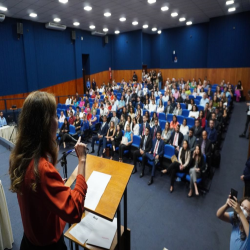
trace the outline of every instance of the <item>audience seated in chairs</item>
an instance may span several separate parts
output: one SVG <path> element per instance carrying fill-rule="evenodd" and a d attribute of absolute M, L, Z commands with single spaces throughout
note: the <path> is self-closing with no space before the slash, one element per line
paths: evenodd
<path fill-rule="evenodd" d="M 187 169 L 190 162 L 191 153 L 190 152 L 189 146 L 187 140 L 184 140 L 183 142 L 183 146 L 180 148 L 178 156 L 178 161 L 174 161 L 167 169 L 163 170 L 162 171 L 163 174 L 168 173 L 170 174 L 171 178 L 170 192 L 172 193 L 174 190 L 174 184 L 176 177 L 176 173 L 179 172 L 185 172 L 186 168 Z"/>
<path fill-rule="evenodd" d="M 189 131 L 189 126 L 187 125 L 187 121 L 185 117 L 183 120 L 183 124 L 181 124 L 180 128 L 180 132 L 184 135 L 182 136 L 188 135 Z"/>
<path fill-rule="evenodd" d="M 170 123 L 170 129 L 175 130 L 178 125 L 180 126 L 178 121 L 177 120 L 177 119 L 176 115 L 173 115 L 172 121 Z"/>
<path fill-rule="evenodd" d="M 68 121 L 70 125 L 73 125 L 75 121 L 75 118 L 72 111 L 70 112 L 70 116 Z"/>
<path fill-rule="evenodd" d="M 142 162 L 145 166 L 145 159 L 146 161 L 145 155 L 151 150 L 152 146 L 152 139 L 150 134 L 150 130 L 147 126 L 145 129 L 145 133 L 142 137 L 140 143 L 139 149 L 134 151 L 133 154 L 133 158 L 134 168 L 132 174 L 136 173 L 137 171 L 137 165 L 136 167 L 137 159 L 138 157 L 142 157 Z"/>
<path fill-rule="evenodd" d="M 196 126 L 192 127 L 194 132 L 194 135 L 197 139 L 198 140 L 201 138 L 203 129 L 202 128 L 200 125 L 200 121 L 201 120 L 197 119 L 195 121 L 195 125 Z"/>
<path fill-rule="evenodd" d="M 133 134 L 132 132 L 129 124 L 128 123 L 125 127 L 124 136 L 122 138 L 121 145 L 120 143 L 119 150 L 119 162 L 123 162 L 123 155 L 125 150 L 130 150 L 131 145 L 133 142 Z"/>
<path fill-rule="evenodd" d="M 140 128 L 140 136 L 143 137 L 141 136 L 145 135 L 145 131 L 147 127 L 150 131 L 150 126 L 145 115 L 143 117 L 143 122 Z"/>
<path fill-rule="evenodd" d="M 159 126 L 159 122 L 157 116 L 154 120 L 154 125 L 151 129 L 151 138 L 154 140 L 155 139 L 158 132 L 162 133 L 161 132 L 161 127 Z"/>
<path fill-rule="evenodd" d="M 108 130 L 106 135 L 103 138 L 103 151 L 101 157 L 103 157 L 106 151 L 107 143 L 108 142 L 112 143 L 111 142 L 112 140 L 110 139 L 114 138 L 114 137 L 116 130 L 115 122 L 114 121 L 110 121 L 110 126 Z"/>
<path fill-rule="evenodd" d="M 158 162 L 160 162 L 162 157 L 164 153 L 164 143 L 162 139 L 161 141 L 161 132 L 157 132 L 157 136 L 153 141 L 151 150 L 147 153 L 146 153 L 145 157 L 151 161 L 152 161 L 152 165 L 151 178 L 149 182 L 148 181 L 148 185 L 150 185 L 153 183 L 153 179 L 155 174 L 155 169 Z M 142 164 L 142 171 L 140 177 L 142 177 L 144 176 L 145 164 L 145 160 Z"/>
<path fill-rule="evenodd" d="M 175 154 L 178 155 L 179 150 L 182 145 L 183 138 L 184 138 L 182 133 L 180 131 L 180 125 L 178 124 L 175 129 L 170 138 L 169 144 L 175 147 Z"/>
<path fill-rule="evenodd" d="M 188 194 L 188 197 L 192 197 L 193 193 L 193 189 L 194 187 L 196 196 L 200 196 L 199 195 L 197 184 L 197 179 L 201 178 L 202 172 L 204 169 L 205 171 L 205 162 L 203 154 L 201 153 L 201 149 L 199 145 L 197 145 L 193 153 L 190 164 L 191 167 L 189 171 L 190 179 L 190 190 Z"/>
<path fill-rule="evenodd" d="M 113 137 L 111 139 L 112 147 L 110 153 L 111 157 L 109 158 L 112 160 L 117 147 L 120 145 L 122 138 L 122 131 L 119 124 L 116 127 L 115 133 Z"/>
<path fill-rule="evenodd" d="M 139 129 L 140 131 L 139 123 L 138 125 L 137 119 L 135 116 L 132 121 L 132 129 L 133 135 L 135 135 L 139 136 L 139 131 L 140 133 Z"/>
<path fill-rule="evenodd" d="M 72 142 L 76 143 L 78 141 L 73 138 L 73 137 L 69 135 L 69 125 L 70 125 L 66 117 L 64 121 L 64 122 L 60 130 L 59 137 L 60 137 L 59 146 L 59 148 L 62 143 L 63 143 L 64 148 L 66 148 L 66 142 Z"/>
<path fill-rule="evenodd" d="M 90 153 L 95 153 L 94 149 L 94 145 L 95 141 L 99 141 L 97 156 L 99 156 L 99 153 L 100 147 L 103 141 L 103 137 L 107 134 L 108 129 L 107 116 L 104 116 L 103 118 L 103 122 L 97 134 L 98 135 L 92 136 L 92 140 L 91 144 L 92 150 Z"/>

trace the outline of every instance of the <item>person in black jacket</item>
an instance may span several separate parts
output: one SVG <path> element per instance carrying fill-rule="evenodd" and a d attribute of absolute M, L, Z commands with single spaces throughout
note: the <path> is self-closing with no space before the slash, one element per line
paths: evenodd
<path fill-rule="evenodd" d="M 245 197 L 250 197 L 250 158 L 248 158 L 247 162 L 246 162 L 244 171 L 243 172 L 243 176 L 242 174 L 240 178 L 243 182 L 244 180 L 245 185 L 244 194 Z"/>
<path fill-rule="evenodd" d="M 145 163 L 145 157 L 146 153 L 150 151 L 152 146 L 152 139 L 150 134 L 150 130 L 147 126 L 145 129 L 145 135 L 142 136 L 140 143 L 139 149 L 134 151 L 133 155 L 134 167 L 132 174 L 136 173 L 137 171 L 136 163 L 137 161 L 137 157 L 142 157 L 142 162 Z"/>
<path fill-rule="evenodd" d="M 190 165 L 191 167 L 189 171 L 190 177 L 190 190 L 188 194 L 188 197 L 192 197 L 193 192 L 193 188 L 194 186 L 196 196 L 199 196 L 198 188 L 196 183 L 197 179 L 201 178 L 202 171 L 205 169 L 205 163 L 203 154 L 201 153 L 201 149 L 199 145 L 197 145 L 193 153 L 193 156 L 192 156 Z"/>
<path fill-rule="evenodd" d="M 183 135 L 180 131 L 180 126 L 179 123 L 176 127 L 175 131 L 172 134 L 169 141 L 170 145 L 172 145 L 179 150 L 179 149 L 182 145 L 183 140 L 184 136 Z"/>
<path fill-rule="evenodd" d="M 155 125 L 151 128 L 151 137 L 153 141 L 156 137 L 157 133 L 158 132 L 162 133 L 162 132 L 161 128 L 158 123 L 159 122 L 157 116 L 154 120 Z"/>
<path fill-rule="evenodd" d="M 111 155 L 110 159 L 112 160 L 113 158 L 116 147 L 118 147 L 119 146 L 122 139 L 122 132 L 119 124 L 117 124 L 116 129 L 116 130 L 115 134 L 113 138 L 111 138 L 112 145 L 112 149 L 110 153 Z"/>
<path fill-rule="evenodd" d="M 59 146 L 59 148 L 62 143 L 63 143 L 65 149 L 66 147 L 66 142 L 75 142 L 76 144 L 77 140 L 76 140 L 70 135 L 69 134 L 69 123 L 66 117 L 64 121 L 64 122 L 60 130 L 59 137 L 60 137 Z"/>
<path fill-rule="evenodd" d="M 96 88 L 96 83 L 94 79 L 92 81 L 92 88 L 95 92 Z"/>
<path fill-rule="evenodd" d="M 195 121 L 195 125 L 196 126 L 192 127 L 194 131 L 194 136 L 199 140 L 201 138 L 203 129 L 202 128 L 200 124 L 200 123 L 199 119 L 196 119 Z"/>
<path fill-rule="evenodd" d="M 134 71 L 133 76 L 133 82 L 137 82 L 138 79 L 136 73 Z"/>
<path fill-rule="evenodd" d="M 140 128 L 140 131 L 139 131 L 141 138 L 144 134 L 145 136 L 146 130 L 146 128 L 148 128 L 150 132 L 150 126 L 148 122 L 147 123 L 147 119 L 145 115 L 143 117 L 143 122 Z"/>

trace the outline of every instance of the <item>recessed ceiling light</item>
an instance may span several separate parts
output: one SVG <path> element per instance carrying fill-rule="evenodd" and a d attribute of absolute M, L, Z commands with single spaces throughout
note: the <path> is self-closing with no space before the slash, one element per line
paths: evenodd
<path fill-rule="evenodd" d="M 192 25 L 192 23 L 193 22 L 190 21 L 186 22 L 186 25 Z"/>
<path fill-rule="evenodd" d="M 146 23 L 144 26 L 143 24 L 143 29 L 147 29 L 148 27 L 148 25 Z"/>
<path fill-rule="evenodd" d="M 94 25 L 90 25 L 89 28 L 91 29 L 95 29 L 95 26 Z"/>
<path fill-rule="evenodd" d="M 69 1 L 67 0 L 59 0 L 59 2 L 60 2 L 64 4 L 65 4 Z"/>
<path fill-rule="evenodd" d="M 81 24 L 78 22 L 74 22 L 73 25 L 75 26 L 79 26 Z"/>
<path fill-rule="evenodd" d="M 84 10 L 89 11 L 93 10 L 92 9 L 92 7 L 90 6 L 86 6 L 85 5 Z"/>
<path fill-rule="evenodd" d="M 180 20 L 178 21 L 182 22 L 186 20 L 186 18 L 183 17 L 178 19 Z"/>
<path fill-rule="evenodd" d="M 155 26 L 153 29 L 152 27 L 152 31 L 157 31 L 157 28 Z"/>
<path fill-rule="evenodd" d="M 148 3 L 151 4 L 155 3 L 157 1 L 155 0 L 148 0 Z"/>
<path fill-rule="evenodd" d="M 125 17 L 121 17 L 119 20 L 122 22 L 126 21 L 126 18 Z"/>
<path fill-rule="evenodd" d="M 157 33 L 160 34 L 161 34 L 161 30 L 158 30 Z"/>
<path fill-rule="evenodd" d="M 133 25 L 138 25 L 138 22 L 137 21 L 133 21 L 132 24 Z"/>
<path fill-rule="evenodd" d="M 234 7 L 231 8 L 230 9 L 229 7 L 228 12 L 232 12 L 236 10 L 236 8 Z"/>
<path fill-rule="evenodd" d="M 2 6 L 0 6 L 0 10 L 3 11 L 7 11 L 7 8 Z"/>
<path fill-rule="evenodd" d="M 178 13 L 176 12 L 174 12 L 170 14 L 172 15 L 170 16 L 174 17 L 178 16 Z"/>
<path fill-rule="evenodd" d="M 30 13 L 29 16 L 34 18 L 38 16 L 37 15 L 36 13 Z"/>
<path fill-rule="evenodd" d="M 62 20 L 59 18 L 54 18 L 54 22 L 60 22 Z"/>
<path fill-rule="evenodd" d="M 104 12 L 104 16 L 108 17 L 112 15 L 111 14 L 110 12 L 106 12 L 105 14 Z"/>
<path fill-rule="evenodd" d="M 108 28 L 104 28 L 103 30 L 104 32 L 108 32 Z"/>
<path fill-rule="evenodd" d="M 226 1 L 226 5 L 230 5 L 234 3 L 234 0 L 228 0 L 230 1 Z"/>
<path fill-rule="evenodd" d="M 170 8 L 168 6 L 164 6 L 162 7 L 161 8 L 162 11 L 166 11 Z"/>
<path fill-rule="evenodd" d="M 121 32 L 118 30 L 117 30 L 113 33 L 118 34 Z"/>

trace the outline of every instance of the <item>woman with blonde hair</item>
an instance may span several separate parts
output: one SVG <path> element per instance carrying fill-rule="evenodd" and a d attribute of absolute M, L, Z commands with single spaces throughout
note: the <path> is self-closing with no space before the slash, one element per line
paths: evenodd
<path fill-rule="evenodd" d="M 44 92 L 37 91 L 30 94 L 26 99 L 19 117 L 18 135 L 16 144 L 11 154 L 9 171 L 11 184 L 10 189 L 12 192 L 17 193 L 17 197 L 19 205 L 24 229 L 24 233 L 20 248 L 22 250 L 50 249 L 67 250 L 64 240 L 63 233 L 66 223 L 76 223 L 80 222 L 84 208 L 84 202 L 87 190 L 87 185 L 85 179 L 86 146 L 78 140 L 75 149 L 78 156 L 78 173 L 76 179 L 76 184 L 73 190 L 69 187 L 65 186 L 62 178 L 56 168 L 58 153 L 56 138 L 56 133 L 58 126 L 56 111 L 56 101 L 54 95 Z"/>

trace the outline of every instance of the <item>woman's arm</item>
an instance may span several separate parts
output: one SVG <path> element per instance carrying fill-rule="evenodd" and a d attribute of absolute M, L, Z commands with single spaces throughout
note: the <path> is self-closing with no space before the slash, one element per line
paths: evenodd
<path fill-rule="evenodd" d="M 128 142 L 128 146 L 129 145 L 133 143 L 133 133 L 131 133 L 131 140 L 132 141 Z"/>
<path fill-rule="evenodd" d="M 187 158 L 184 164 L 183 165 L 184 168 L 187 167 L 190 161 L 190 156 L 191 154 L 189 150 L 187 153 Z"/>
<path fill-rule="evenodd" d="M 228 212 L 225 211 L 229 208 L 228 201 L 229 203 L 229 199 L 228 197 L 226 204 L 225 204 L 217 210 L 216 216 L 221 220 L 226 222 L 230 223 L 230 217 Z"/>

